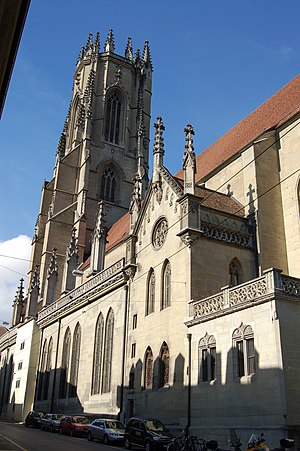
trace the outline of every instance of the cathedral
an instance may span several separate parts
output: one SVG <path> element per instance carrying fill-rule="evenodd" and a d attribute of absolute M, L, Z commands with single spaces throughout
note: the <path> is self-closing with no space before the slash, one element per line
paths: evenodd
<path fill-rule="evenodd" d="M 182 170 L 172 175 L 164 165 L 165 143 L 163 118 L 156 118 L 151 160 L 153 169 L 149 171 L 152 81 L 152 64 L 149 43 L 145 42 L 142 52 L 135 50 L 129 37 L 123 56 L 116 54 L 113 33 L 111 29 L 102 47 L 99 35 L 90 35 L 77 60 L 70 105 L 57 148 L 53 178 L 43 183 L 40 207 L 33 238 L 27 294 L 21 279 L 13 306 L 12 327 L 0 337 L 0 418 L 21 421 L 30 410 L 63 413 L 81 413 L 122 419 L 124 423 L 132 416 L 157 417 L 172 429 L 186 428 L 203 439 L 216 438 L 221 447 L 228 447 L 228 433 L 233 427 L 245 446 L 250 434 L 264 432 L 271 447 L 277 447 L 281 437 L 294 438 L 300 447 L 300 349 L 297 344 L 300 325 L 300 75 L 295 78 L 198 156 L 193 145 L 194 130 L 189 122 L 183 130 Z"/>

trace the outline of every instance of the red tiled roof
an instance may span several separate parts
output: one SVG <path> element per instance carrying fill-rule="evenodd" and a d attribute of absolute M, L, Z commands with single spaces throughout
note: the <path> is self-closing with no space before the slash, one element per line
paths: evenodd
<path fill-rule="evenodd" d="M 264 132 L 281 125 L 296 114 L 300 112 L 300 74 L 244 119 L 226 133 L 196 158 L 197 169 L 196 180 L 199 181 L 216 169 L 220 165 L 228 160 L 251 143 Z M 179 178 L 183 178 L 183 171 L 181 170 L 176 174 Z"/>
<path fill-rule="evenodd" d="M 130 223 L 130 213 L 128 212 L 123 216 L 118 220 L 118 221 L 113 224 L 108 233 L 107 239 L 108 243 L 106 245 L 106 251 L 113 247 L 115 245 L 122 241 L 125 237 L 129 235 Z"/>

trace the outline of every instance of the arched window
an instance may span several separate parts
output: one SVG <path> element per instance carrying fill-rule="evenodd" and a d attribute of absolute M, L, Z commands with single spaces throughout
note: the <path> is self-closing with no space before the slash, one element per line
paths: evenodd
<path fill-rule="evenodd" d="M 255 352 L 254 341 L 254 334 L 251 326 L 246 324 L 246 326 L 242 323 L 240 327 L 233 332 L 233 346 L 235 355 L 234 358 L 234 377 L 242 377 L 248 375 L 255 374 L 256 370 Z"/>
<path fill-rule="evenodd" d="M 155 300 L 155 274 L 153 269 L 151 268 L 149 272 L 147 286 L 147 290 L 146 309 L 146 315 L 148 315 L 154 312 Z"/>
<path fill-rule="evenodd" d="M 169 261 L 167 260 L 164 265 L 163 269 L 162 278 L 162 298 L 161 309 L 163 309 L 170 306 L 171 304 L 171 266 Z"/>
<path fill-rule="evenodd" d="M 116 177 L 114 171 L 109 167 L 104 170 L 101 181 L 100 194 L 100 196 L 101 200 L 105 200 L 110 202 L 114 202 L 116 199 Z"/>
<path fill-rule="evenodd" d="M 104 324 L 104 319 L 102 313 L 100 313 L 96 325 L 95 333 L 94 352 L 93 376 L 92 381 L 92 394 L 100 394 L 101 372 L 102 356 L 103 350 L 103 346 Z"/>
<path fill-rule="evenodd" d="M 118 92 L 114 92 L 107 100 L 106 106 L 105 123 L 105 140 L 112 143 L 120 144 L 121 131 L 122 103 L 121 97 Z"/>
<path fill-rule="evenodd" d="M 199 354 L 199 381 L 203 382 L 215 380 L 216 378 L 216 341 L 214 336 L 210 334 L 210 337 L 207 333 L 204 337 L 200 339 L 198 348 Z"/>
<path fill-rule="evenodd" d="M 159 387 L 163 387 L 169 384 L 169 352 L 168 345 L 164 341 L 161 347 L 159 361 Z"/>
<path fill-rule="evenodd" d="M 106 393 L 110 392 L 111 388 L 111 381 L 112 361 L 113 345 L 114 323 L 114 314 L 111 308 L 107 316 L 105 332 L 104 354 L 103 367 L 102 393 Z"/>
<path fill-rule="evenodd" d="M 69 397 L 74 397 L 77 395 L 78 375 L 80 356 L 81 334 L 81 328 L 79 322 L 76 326 L 74 333 L 73 341 L 72 356 L 71 365 L 70 378 L 70 382 Z"/>
<path fill-rule="evenodd" d="M 236 286 L 242 283 L 242 268 L 240 263 L 238 259 L 237 258 L 233 258 L 230 263 L 229 266 L 229 285 L 232 286 Z"/>
<path fill-rule="evenodd" d="M 37 399 L 39 400 L 43 399 L 44 382 L 45 374 L 45 370 L 47 358 L 47 339 L 44 340 L 44 341 L 41 358 L 40 371 L 39 375 L 38 390 Z"/>
<path fill-rule="evenodd" d="M 42 397 L 43 400 L 49 399 L 48 398 L 49 382 L 50 378 L 51 366 L 51 362 L 53 346 L 53 343 L 52 336 L 49 341 L 47 355 L 45 367 L 44 382 Z"/>
<path fill-rule="evenodd" d="M 66 398 L 67 394 L 67 383 L 69 364 L 70 359 L 71 337 L 71 333 L 69 328 L 67 328 L 64 338 L 62 355 L 61 368 L 60 382 L 59 395 L 60 398 Z"/>
<path fill-rule="evenodd" d="M 153 354 L 151 349 L 148 345 L 148 347 L 146 350 L 145 357 L 144 376 L 144 388 L 147 389 L 152 389 L 153 385 Z"/>

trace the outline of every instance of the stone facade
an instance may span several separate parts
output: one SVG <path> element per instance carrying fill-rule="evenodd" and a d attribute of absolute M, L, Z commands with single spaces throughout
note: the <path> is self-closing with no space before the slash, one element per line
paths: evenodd
<path fill-rule="evenodd" d="M 296 79 L 197 158 L 193 146 L 193 128 L 189 123 L 184 130 L 183 169 L 173 176 L 164 165 L 164 124 L 160 116 L 155 124 L 152 177 L 148 183 L 148 156 L 152 65 L 147 41 L 142 56 L 132 51 L 132 42 L 128 40 L 124 57 L 115 54 L 113 34 L 110 30 L 103 52 L 99 52 L 99 36 L 89 37 L 76 66 L 72 101 L 59 144 L 53 179 L 44 184 L 40 211 L 33 241 L 31 281 L 26 298 L 19 293 L 14 309 L 15 327 L 0 339 L 3 355 L 8 349 L 16 362 L 16 341 L 28 324 L 34 324 L 38 332 L 31 335 L 39 338 L 39 351 L 36 363 L 37 383 L 31 387 L 31 407 L 45 411 L 74 412 L 119 417 L 125 421 L 132 415 L 156 416 L 175 429 L 184 427 L 204 438 L 217 438 L 222 447 L 226 447 L 229 429 L 235 428 L 245 445 L 251 433 L 265 431 L 271 446 L 276 447 L 281 436 L 291 436 L 299 441 L 300 413 L 296 401 L 300 387 L 300 373 L 297 343 L 300 280 L 298 260 L 299 239 L 299 162 L 296 149 L 299 144 L 300 78 Z M 7 359 L 3 357 L 1 374 L 4 378 Z M 23 415 L 30 408 L 23 403 Z M 14 405 L 11 396 L 5 405 Z"/>

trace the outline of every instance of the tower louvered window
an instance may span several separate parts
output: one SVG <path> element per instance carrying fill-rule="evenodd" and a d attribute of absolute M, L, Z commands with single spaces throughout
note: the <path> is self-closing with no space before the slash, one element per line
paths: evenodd
<path fill-rule="evenodd" d="M 115 202 L 116 198 L 116 178 L 115 174 L 111 168 L 106 168 L 102 176 L 101 183 L 100 196 L 101 200 L 105 200 L 111 202 Z"/>
<path fill-rule="evenodd" d="M 106 393 L 110 392 L 111 388 L 111 380 L 112 362 L 113 344 L 114 322 L 114 314 L 112 308 L 108 314 L 106 322 L 105 335 L 104 351 L 103 370 L 103 374 L 102 393 Z"/>
<path fill-rule="evenodd" d="M 67 382 L 69 366 L 70 357 L 71 337 L 71 333 L 69 328 L 68 328 L 65 334 L 63 345 L 61 368 L 60 382 L 59 395 L 60 398 L 66 398 L 67 394 Z"/>
<path fill-rule="evenodd" d="M 105 140 L 115 144 L 119 144 L 120 142 L 121 111 L 122 105 L 121 99 L 117 92 L 115 92 L 107 99 L 105 122 Z"/>
<path fill-rule="evenodd" d="M 69 397 L 75 397 L 77 394 L 78 375 L 80 356 L 81 333 L 81 328 L 79 324 L 77 324 L 76 328 L 75 328 L 73 340 L 72 357 L 71 363 L 70 382 Z"/>
<path fill-rule="evenodd" d="M 97 321 L 95 334 L 94 355 L 93 375 L 92 384 L 92 394 L 100 394 L 101 374 L 102 357 L 103 351 L 103 346 L 104 324 L 104 319 L 102 313 L 99 316 Z"/>

